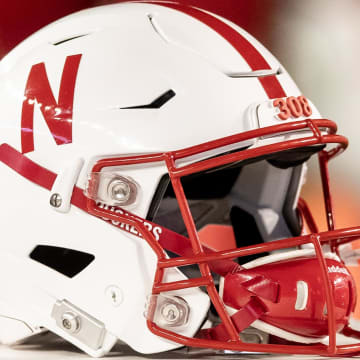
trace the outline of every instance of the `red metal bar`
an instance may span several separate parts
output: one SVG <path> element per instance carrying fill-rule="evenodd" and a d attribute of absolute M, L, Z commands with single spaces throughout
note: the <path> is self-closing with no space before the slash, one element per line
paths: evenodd
<path fill-rule="evenodd" d="M 180 179 L 174 177 L 175 168 L 174 161 L 172 156 L 167 156 L 165 161 L 168 168 L 168 170 L 174 191 L 175 194 L 178 201 L 179 207 L 184 220 L 185 225 L 187 229 L 194 253 L 196 255 L 203 252 L 203 249 L 201 244 L 199 238 L 193 218 L 189 207 L 187 203 L 186 198 Z"/>
<path fill-rule="evenodd" d="M 323 192 L 324 196 L 325 206 L 326 215 L 328 227 L 329 230 L 334 230 L 335 226 L 331 193 L 330 188 L 330 179 L 328 169 L 328 153 L 322 150 L 319 154 L 319 162 L 322 184 Z"/>
<path fill-rule="evenodd" d="M 211 285 L 212 281 L 212 279 L 202 277 L 200 278 L 195 278 L 184 280 L 172 282 L 158 284 L 154 285 L 153 290 L 153 294 L 158 294 L 162 292 L 164 292 L 182 289 L 194 287 L 207 286 Z"/>
<path fill-rule="evenodd" d="M 342 334 L 346 336 L 351 337 L 358 339 L 360 339 L 360 331 L 354 329 L 349 326 L 345 326 L 343 330 L 342 329 Z"/>
<path fill-rule="evenodd" d="M 312 243 L 311 235 L 304 235 L 302 236 L 266 243 L 258 244 L 250 246 L 228 250 L 209 253 L 200 254 L 196 256 L 188 257 L 179 257 L 159 260 L 158 267 L 164 269 L 162 268 L 178 267 L 214 261 L 218 259 L 233 259 L 253 254 L 264 253 L 291 247 L 295 247 L 309 243 Z M 343 244 L 347 242 L 357 240 L 360 236 L 360 226 L 358 227 L 341 229 L 333 231 L 329 231 L 316 234 L 319 238 L 320 244 L 328 243 L 335 240 L 339 240 L 339 244 Z"/>
<path fill-rule="evenodd" d="M 165 154 L 171 155 L 174 161 L 211 150 L 253 139 L 255 139 L 271 135 L 274 136 L 280 134 L 290 133 L 300 130 L 307 129 L 313 131 L 310 124 L 314 127 L 320 128 L 328 130 L 329 135 L 323 135 L 323 143 L 339 143 L 338 151 L 346 148 L 348 144 L 347 139 L 342 136 L 336 135 L 337 127 L 333 121 L 325 119 L 315 119 L 310 121 L 306 120 L 280 124 L 258 129 L 256 129 L 230 136 L 208 142 L 187 148 L 166 153 L 161 153 L 137 155 L 125 156 L 100 159 L 93 167 L 92 172 L 99 172 L 104 167 L 128 165 L 139 164 L 143 164 L 155 162 L 165 161 Z M 281 151 L 283 146 L 281 144 L 272 144 L 272 147 L 267 147 L 273 152 Z M 254 155 L 248 152 L 248 155 L 252 157 Z M 304 139 L 310 138 L 306 136 Z"/>
<path fill-rule="evenodd" d="M 298 209 L 303 217 L 303 221 L 305 221 L 308 226 L 311 233 L 317 233 L 319 232 L 318 227 L 314 219 L 308 206 L 306 202 L 303 198 L 299 198 L 298 203 Z"/>
<path fill-rule="evenodd" d="M 327 311 L 328 313 L 328 324 L 329 340 L 329 344 L 328 349 L 330 354 L 334 355 L 337 351 L 336 342 L 336 328 L 335 305 L 333 295 L 333 290 L 328 275 L 328 271 L 325 258 L 322 249 L 320 241 L 320 237 L 317 235 L 311 235 L 311 239 L 314 246 L 317 257 L 319 261 L 320 271 L 324 286 L 325 290 Z"/>
<path fill-rule="evenodd" d="M 180 168 L 176 168 L 173 173 L 175 177 L 181 177 L 196 173 L 220 166 L 234 162 L 262 156 L 267 154 L 314 145 L 326 143 L 340 143 L 341 146 L 346 143 L 346 138 L 336 135 L 325 135 L 321 141 L 315 136 L 285 141 L 279 143 L 262 146 L 257 148 L 249 149 L 209 159 L 187 165 Z"/>
<path fill-rule="evenodd" d="M 131 156 L 118 157 L 101 159 L 95 164 L 92 170 L 95 173 L 101 171 L 101 168 L 114 166 L 114 163 L 118 165 L 118 166 L 122 165 L 126 165 L 143 164 L 162 161 L 164 160 L 164 153 L 157 153 L 155 154 L 150 154 Z"/>
<path fill-rule="evenodd" d="M 270 135 L 275 135 L 299 131 L 305 129 L 313 130 L 310 126 L 310 124 L 319 128 L 329 129 L 329 134 L 335 134 L 337 131 L 337 125 L 333 121 L 326 119 L 315 119 L 310 122 L 308 120 L 289 122 L 252 130 L 211 141 L 184 149 L 174 151 L 173 154 L 175 160 L 191 156 L 200 153 L 233 144 Z"/>
<path fill-rule="evenodd" d="M 243 343 L 236 341 L 230 342 L 191 338 L 183 336 L 159 327 L 155 323 L 148 322 L 148 326 L 153 333 L 174 342 L 187 346 L 216 349 L 227 349 L 233 351 L 242 351 L 272 353 L 294 354 L 305 355 L 321 355 L 323 356 L 334 355 L 329 351 L 328 346 L 320 344 L 304 345 L 294 345 L 272 344 L 259 344 Z M 344 354 L 352 354 L 360 352 L 360 344 L 352 344 L 350 345 L 345 345 L 337 346 L 337 355 Z"/>
<path fill-rule="evenodd" d="M 183 188 L 180 179 L 173 176 L 175 166 L 173 156 L 170 155 L 166 157 L 166 162 L 173 187 L 186 228 L 188 232 L 189 236 L 195 256 L 201 253 L 204 253 L 196 228 Z M 217 311 L 229 335 L 229 338 L 234 341 L 239 339 L 239 335 L 228 313 L 225 308 L 225 306 L 216 289 L 213 283 L 207 286 L 207 290 L 211 300 Z M 209 266 L 207 263 L 200 263 L 199 266 L 200 271 L 203 277 L 208 278 L 212 278 Z"/>

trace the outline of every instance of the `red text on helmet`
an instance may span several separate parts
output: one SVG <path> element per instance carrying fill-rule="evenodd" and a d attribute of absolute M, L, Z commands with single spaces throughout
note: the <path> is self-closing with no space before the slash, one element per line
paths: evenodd
<path fill-rule="evenodd" d="M 286 120 L 291 117 L 295 118 L 304 117 L 302 116 L 308 117 L 312 115 L 312 109 L 306 97 L 302 96 L 295 97 L 291 96 L 292 97 L 274 99 L 273 103 L 273 107 L 278 108 L 279 113 L 277 115 L 278 118 L 282 120 Z"/>

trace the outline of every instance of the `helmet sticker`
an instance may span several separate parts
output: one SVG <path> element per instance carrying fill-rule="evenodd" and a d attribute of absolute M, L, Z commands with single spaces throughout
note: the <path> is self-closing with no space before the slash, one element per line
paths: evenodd
<path fill-rule="evenodd" d="M 72 142 L 72 126 L 73 104 L 75 85 L 79 65 L 82 54 L 67 56 L 61 78 L 58 101 L 55 98 L 49 82 L 44 62 L 33 65 L 30 71 L 27 81 L 24 96 L 21 119 L 21 133 L 22 153 L 26 153 L 34 151 L 33 120 L 34 114 L 34 105 L 36 101 L 40 109 L 50 131 L 57 145 L 67 144 Z"/>

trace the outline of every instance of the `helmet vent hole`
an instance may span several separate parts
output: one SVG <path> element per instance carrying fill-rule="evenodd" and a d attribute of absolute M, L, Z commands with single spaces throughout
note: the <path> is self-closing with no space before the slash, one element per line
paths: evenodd
<path fill-rule="evenodd" d="M 155 19 L 153 14 L 148 14 L 147 16 L 149 20 L 151 25 L 154 30 L 159 36 L 161 39 L 167 43 L 169 43 L 169 40 Z"/>
<path fill-rule="evenodd" d="M 123 107 L 119 109 L 159 109 L 172 99 L 176 94 L 174 90 L 170 89 L 169 90 L 165 92 L 152 101 L 151 103 L 147 104 Z"/>
<path fill-rule="evenodd" d="M 77 39 L 83 37 L 90 35 L 91 34 L 83 34 L 79 35 L 63 39 L 56 42 L 53 42 L 52 45 L 57 46 L 69 41 Z"/>
<path fill-rule="evenodd" d="M 78 274 L 88 266 L 95 258 L 95 256 L 91 254 L 71 249 L 52 246 L 44 245 L 38 245 L 32 251 L 29 256 L 32 260 L 36 261 L 68 277 L 72 278 Z"/>

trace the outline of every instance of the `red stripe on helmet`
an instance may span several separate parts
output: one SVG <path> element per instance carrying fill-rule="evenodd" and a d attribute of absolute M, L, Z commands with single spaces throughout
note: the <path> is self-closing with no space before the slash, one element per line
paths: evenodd
<path fill-rule="evenodd" d="M 140 2 L 155 4 L 172 8 L 187 14 L 193 17 L 207 25 L 229 42 L 234 48 L 242 56 L 253 71 L 259 70 L 272 69 L 268 63 L 258 50 L 244 37 L 233 28 L 218 18 L 211 14 L 197 8 L 170 2 L 150 1 L 142 1 Z M 258 78 L 264 90 L 269 98 L 272 99 L 286 97 L 286 93 L 275 75 L 274 76 L 270 76 Z"/>

